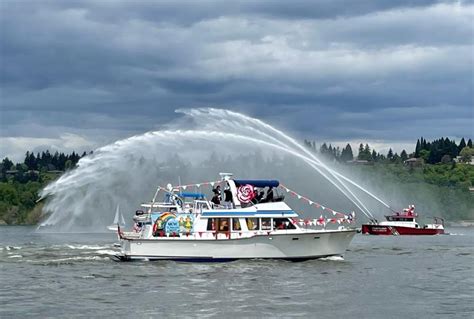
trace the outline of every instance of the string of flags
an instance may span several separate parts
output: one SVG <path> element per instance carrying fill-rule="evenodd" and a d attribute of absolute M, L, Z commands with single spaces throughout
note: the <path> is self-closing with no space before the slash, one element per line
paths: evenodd
<path fill-rule="evenodd" d="M 212 187 L 214 187 L 214 185 L 218 184 L 222 181 L 208 181 L 210 182 L 205 182 L 193 184 L 189 184 L 183 185 L 172 186 L 173 189 L 181 189 L 185 190 L 190 187 L 195 187 L 200 188 L 201 186 L 205 186 L 209 185 Z M 161 189 L 166 189 L 168 188 L 162 187 L 160 186 Z"/>
<path fill-rule="evenodd" d="M 334 217 L 330 218 L 326 218 L 322 215 L 317 219 L 293 219 L 292 221 L 297 224 L 301 226 L 324 226 L 330 223 L 339 223 L 337 224 L 346 223 L 352 223 L 355 217 L 355 213 L 345 214 L 334 210 L 310 199 L 290 189 L 284 185 L 280 183 L 279 187 L 280 187 L 288 193 L 299 200 L 307 202 L 310 206 L 314 206 L 324 211 L 330 212 Z"/>
<path fill-rule="evenodd" d="M 292 222 L 301 226 L 322 226 L 324 227 L 328 224 L 333 224 L 352 223 L 355 218 L 355 213 L 345 214 L 334 210 L 321 204 L 306 197 L 290 189 L 286 186 L 284 184 L 280 183 L 279 187 L 283 189 L 285 192 L 298 199 L 307 202 L 310 206 L 314 206 L 324 211 L 332 213 L 333 217 L 329 218 L 325 217 L 321 214 L 319 218 L 313 219 L 299 219 L 293 218 Z M 220 183 L 223 181 L 211 181 L 207 182 L 203 182 L 194 184 L 188 184 L 182 185 L 172 186 L 173 189 L 179 189 L 186 190 L 187 188 L 194 187 L 200 188 L 202 186 L 208 186 L 215 187 L 213 186 Z M 159 188 L 166 189 L 164 186 Z"/>

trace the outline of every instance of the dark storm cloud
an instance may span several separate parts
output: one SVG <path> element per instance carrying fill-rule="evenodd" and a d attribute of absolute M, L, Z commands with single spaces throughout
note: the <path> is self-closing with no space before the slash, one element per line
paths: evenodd
<path fill-rule="evenodd" d="M 365 139 L 412 140 L 421 135 L 428 137 L 472 135 L 473 107 L 473 1 L 357 1 L 348 6 L 346 1 L 232 1 L 139 1 L 1 1 L 1 9 L 1 95 L 0 138 L 31 138 L 43 138 L 58 139 L 63 131 L 85 139 L 65 137 L 73 145 L 90 142 L 91 145 L 156 128 L 174 118 L 174 109 L 182 107 L 217 106 L 239 110 L 280 125 L 302 136 L 312 135 L 327 139 Z M 392 130 L 408 123 L 410 128 L 405 130 Z M 8 147 L 0 149 L 0 153 L 9 153 Z"/>

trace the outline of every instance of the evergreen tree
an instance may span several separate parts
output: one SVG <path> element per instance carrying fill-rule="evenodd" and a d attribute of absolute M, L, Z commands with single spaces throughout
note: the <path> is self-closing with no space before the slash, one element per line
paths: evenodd
<path fill-rule="evenodd" d="M 407 160 L 408 158 L 408 156 L 405 150 L 402 150 L 401 154 L 400 155 L 401 161 L 403 161 L 403 162 Z"/>
<path fill-rule="evenodd" d="M 372 161 L 376 162 L 378 160 L 377 155 L 377 151 L 376 153 L 375 148 L 372 152 L 371 157 Z"/>
<path fill-rule="evenodd" d="M 364 157 L 364 145 L 361 143 L 359 147 L 358 154 L 358 160 L 362 160 Z"/>
<path fill-rule="evenodd" d="M 419 139 L 418 139 L 416 144 L 415 151 L 415 157 L 419 158 L 417 157 L 419 157 L 419 153 L 421 149 L 421 144 Z"/>
<path fill-rule="evenodd" d="M 473 144 L 471 139 L 469 139 L 467 143 L 467 146 L 471 148 L 473 148 Z"/>
<path fill-rule="evenodd" d="M 339 161 L 340 160 L 341 152 L 339 145 L 338 147 L 333 148 L 334 154 L 334 158 Z"/>
<path fill-rule="evenodd" d="M 28 150 L 25 156 L 24 164 L 28 167 L 28 170 L 36 170 L 37 168 L 37 160 L 33 152 L 28 152 Z"/>
<path fill-rule="evenodd" d="M 392 162 L 396 163 L 400 163 L 401 161 L 401 160 L 400 156 L 396 153 L 393 155 Z"/>
<path fill-rule="evenodd" d="M 466 142 L 465 141 L 464 137 L 463 137 L 460 142 L 458 148 L 458 152 L 460 152 L 463 148 L 467 146 Z"/>
<path fill-rule="evenodd" d="M 349 143 L 348 143 L 344 149 L 342 151 L 340 158 L 341 161 L 344 162 L 352 161 L 353 159 L 353 154 L 352 149 Z"/>
<path fill-rule="evenodd" d="M 8 170 L 10 170 L 14 164 L 8 157 L 5 157 L 2 162 L 1 165 L 1 172 L 4 173 Z"/>
<path fill-rule="evenodd" d="M 326 143 L 323 143 L 320 148 L 320 153 L 323 154 L 327 154 L 329 149 Z"/>
<path fill-rule="evenodd" d="M 366 160 L 370 160 L 371 158 L 371 150 L 368 144 L 366 144 L 364 148 L 364 155 Z"/>
<path fill-rule="evenodd" d="M 391 161 L 392 160 L 394 155 L 392 149 L 390 148 L 387 154 L 387 159 Z"/>

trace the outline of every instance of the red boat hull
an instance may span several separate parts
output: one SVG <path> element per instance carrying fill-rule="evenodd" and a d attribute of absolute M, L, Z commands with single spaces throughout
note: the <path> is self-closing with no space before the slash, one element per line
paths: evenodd
<path fill-rule="evenodd" d="M 421 228 L 417 228 L 397 226 L 393 226 L 370 224 L 362 224 L 362 234 L 379 235 L 431 235 L 444 234 L 444 229 Z"/>

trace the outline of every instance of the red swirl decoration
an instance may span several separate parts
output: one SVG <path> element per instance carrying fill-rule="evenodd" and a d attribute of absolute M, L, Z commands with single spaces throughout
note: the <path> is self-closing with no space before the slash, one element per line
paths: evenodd
<path fill-rule="evenodd" d="M 247 184 L 239 187 L 238 190 L 237 196 L 239 201 L 242 203 L 249 203 L 254 197 L 255 199 L 255 193 L 253 185 Z"/>

